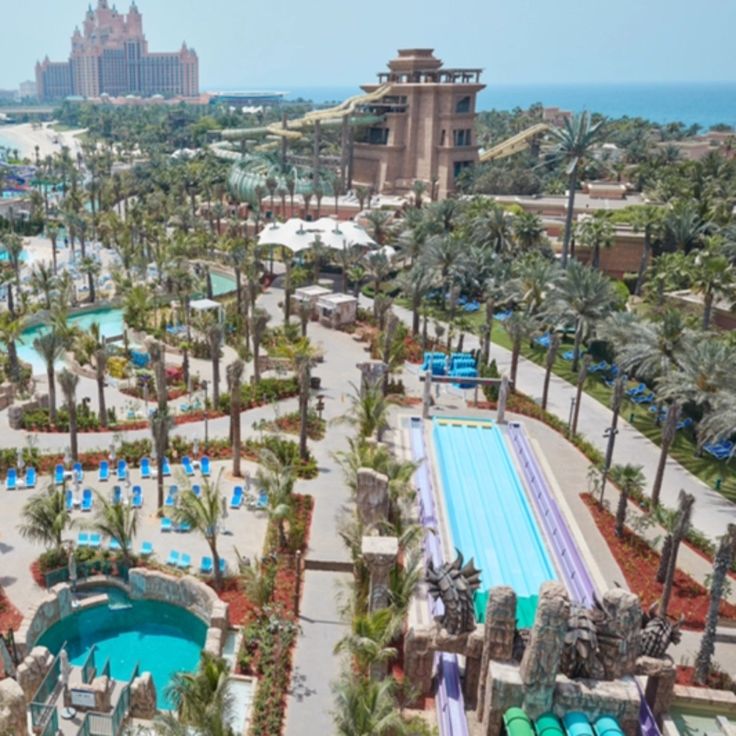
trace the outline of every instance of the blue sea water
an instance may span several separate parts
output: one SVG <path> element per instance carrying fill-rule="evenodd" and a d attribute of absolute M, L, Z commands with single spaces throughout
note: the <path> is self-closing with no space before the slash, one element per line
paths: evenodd
<path fill-rule="evenodd" d="M 561 84 L 495 85 L 487 80 L 487 87 L 478 95 L 478 110 L 510 110 L 518 106 L 524 108 L 538 102 L 547 107 L 557 107 L 573 111 L 587 110 L 613 117 L 642 117 L 657 123 L 682 122 L 688 125 L 698 124 L 707 129 L 714 124 L 723 123 L 736 127 L 736 83 L 596 84 Z M 315 86 L 311 87 L 280 87 L 288 91 L 287 100 L 310 99 L 318 103 L 340 101 L 361 91 L 355 86 Z"/>

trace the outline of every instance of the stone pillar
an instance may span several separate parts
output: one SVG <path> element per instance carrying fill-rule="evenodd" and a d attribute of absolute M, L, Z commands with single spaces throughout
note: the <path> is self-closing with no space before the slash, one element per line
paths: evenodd
<path fill-rule="evenodd" d="M 502 662 L 511 661 L 516 627 L 516 594 L 511 586 L 497 586 L 490 589 L 486 607 L 484 629 L 482 657 L 481 658 L 477 700 L 478 704 L 476 713 L 478 720 L 482 722 L 487 679 L 489 666 L 491 660 Z"/>
<path fill-rule="evenodd" d="M 648 657 L 640 657 L 636 662 L 636 674 L 647 676 L 647 681 L 645 691 L 645 698 L 651 709 L 655 719 L 660 727 L 662 726 L 662 716 L 668 712 L 674 700 L 674 687 L 676 683 L 676 669 L 674 663 L 668 659 L 659 659 Z"/>
<path fill-rule="evenodd" d="M 423 408 L 422 415 L 424 419 L 429 418 L 431 404 L 432 400 L 431 396 L 432 384 L 432 373 L 431 368 L 426 371 L 423 389 Z"/>
<path fill-rule="evenodd" d="M 525 689 L 523 709 L 533 719 L 552 708 L 554 690 L 570 614 L 570 601 L 564 586 L 556 582 L 546 582 L 541 586 L 535 620 L 530 635 L 530 639 L 521 662 L 520 673 Z"/>
<path fill-rule="evenodd" d="M 406 682 L 411 683 L 412 689 L 416 691 L 418 699 L 431 695 L 434 670 L 434 649 L 432 645 L 432 635 L 431 630 L 412 627 L 407 634 L 404 641 L 404 670 Z"/>
<path fill-rule="evenodd" d="M 374 525 L 387 519 L 389 504 L 388 484 L 389 480 L 387 476 L 368 468 L 360 468 L 357 472 L 356 499 L 358 516 L 365 527 Z"/>
<path fill-rule="evenodd" d="M 509 383 L 508 378 L 505 374 L 501 377 L 501 381 L 497 406 L 497 424 L 505 424 L 505 414 L 509 388 Z"/>
<path fill-rule="evenodd" d="M 398 539 L 394 537 L 366 536 L 362 538 L 362 554 L 370 573 L 369 607 L 371 612 L 384 608 L 388 606 L 388 579 L 391 568 L 395 562 L 398 554 Z"/>
<path fill-rule="evenodd" d="M 476 707 L 478 700 L 478 692 L 481 679 L 483 675 L 482 668 L 484 645 L 484 628 L 478 626 L 475 631 L 468 636 L 465 654 L 466 658 L 465 669 L 465 676 L 463 682 L 463 692 L 466 709 L 471 710 Z"/>
<path fill-rule="evenodd" d="M 131 717 L 149 720 L 153 719 L 157 713 L 156 698 L 156 688 L 150 673 L 145 672 L 133 680 L 130 691 L 130 711 Z"/>
<path fill-rule="evenodd" d="M 600 656 L 604 666 L 606 679 L 611 680 L 633 674 L 640 651 L 640 644 L 642 613 L 640 599 L 635 595 L 618 587 L 605 592 L 602 599 L 602 604 L 607 616 L 605 629 L 599 637 Z"/>

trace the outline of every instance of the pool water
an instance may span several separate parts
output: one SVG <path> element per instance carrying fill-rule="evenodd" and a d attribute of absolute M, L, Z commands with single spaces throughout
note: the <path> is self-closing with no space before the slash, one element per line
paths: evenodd
<path fill-rule="evenodd" d="M 671 716 L 679 733 L 683 736 L 710 736 L 715 735 L 720 736 L 724 733 L 716 720 L 717 716 L 716 712 L 711 713 L 697 710 L 690 710 L 676 707 L 671 709 Z M 734 724 L 732 719 L 727 717 L 732 728 Z"/>
<path fill-rule="evenodd" d="M 236 287 L 235 278 L 215 272 L 211 272 L 211 276 L 213 296 L 220 296 L 234 291 Z"/>
<path fill-rule="evenodd" d="M 60 621 L 45 632 L 37 643 L 56 654 L 65 642 L 71 663 L 75 665 L 83 665 L 91 647 L 95 646 L 95 662 L 99 672 L 109 658 L 111 677 L 128 682 L 137 663 L 141 672 L 147 671 L 152 674 L 157 693 L 157 705 L 159 709 L 171 709 L 172 705 L 166 696 L 166 688 L 175 672 L 192 672 L 197 668 L 206 636 L 207 627 L 201 620 L 183 608 L 158 601 L 131 601 L 115 591 L 111 606 L 103 605 L 78 611 Z"/>
<path fill-rule="evenodd" d="M 100 332 L 103 337 L 111 337 L 121 335 L 124 329 L 123 313 L 122 309 L 101 308 L 81 314 L 70 316 L 67 321 L 68 325 L 73 325 L 86 332 L 90 330 L 92 324 L 96 322 L 100 325 Z M 33 340 L 48 330 L 46 325 L 37 325 L 23 331 L 21 338 L 22 342 L 17 344 L 18 355 L 21 360 L 31 365 L 34 375 L 46 375 L 46 363 L 33 347 Z"/>
<path fill-rule="evenodd" d="M 477 569 L 481 571 L 481 588 L 476 595 L 476 616 L 482 621 L 488 589 L 499 584 L 513 587 L 517 595 L 517 619 L 519 628 L 529 627 L 533 623 L 540 585 L 545 581 L 557 579 L 557 575 L 502 432 L 494 422 L 435 418 L 433 422 L 433 440 L 453 544 L 463 555 L 466 563 L 473 557 Z"/>

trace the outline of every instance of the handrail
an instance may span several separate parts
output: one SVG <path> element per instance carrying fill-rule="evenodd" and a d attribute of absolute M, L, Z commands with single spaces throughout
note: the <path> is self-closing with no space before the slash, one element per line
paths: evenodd
<path fill-rule="evenodd" d="M 94 679 L 96 672 L 95 659 L 96 645 L 93 645 L 89 651 L 86 659 L 82 667 L 82 680 L 83 684 L 90 684 Z"/>
<path fill-rule="evenodd" d="M 110 677 L 110 659 L 108 658 L 103 666 L 102 670 L 100 674 L 101 677 Z"/>

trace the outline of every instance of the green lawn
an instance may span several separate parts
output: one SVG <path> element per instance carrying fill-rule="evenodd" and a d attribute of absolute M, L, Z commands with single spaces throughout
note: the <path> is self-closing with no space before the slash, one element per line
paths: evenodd
<path fill-rule="evenodd" d="M 697 457 L 695 438 L 692 430 L 679 430 L 670 452 L 679 463 L 709 486 L 717 490 L 729 500 L 736 502 L 736 470 L 730 462 L 719 461 L 708 455 Z M 661 427 L 657 426 L 654 414 L 650 412 L 647 405 L 637 405 L 625 398 L 620 415 L 649 439 L 659 445 L 661 436 Z M 612 398 L 612 390 L 604 384 L 602 378 L 594 374 L 587 379 L 584 391 L 605 406 L 610 407 Z M 571 370 L 572 363 L 561 359 L 561 354 L 572 347 L 572 340 L 563 343 L 558 354 L 553 370 L 555 374 L 572 384 L 577 384 L 577 375 Z M 540 365 L 544 365 L 546 349 L 536 346 L 532 347 L 527 343 L 521 348 L 524 357 Z M 510 350 L 511 342 L 501 322 L 495 321 L 492 333 L 493 343 Z M 473 328 L 483 322 L 484 317 L 481 311 L 473 314 L 463 315 L 467 325 Z M 433 318 L 446 320 L 447 316 L 439 308 L 433 312 Z M 431 320 L 429 332 L 433 337 Z M 409 306 L 398 299 L 402 306 Z M 541 394 L 541 382 L 538 390 Z"/>

